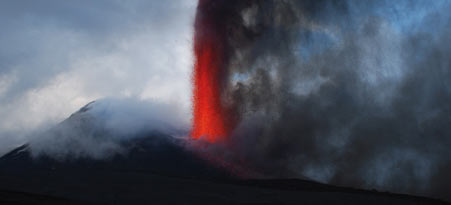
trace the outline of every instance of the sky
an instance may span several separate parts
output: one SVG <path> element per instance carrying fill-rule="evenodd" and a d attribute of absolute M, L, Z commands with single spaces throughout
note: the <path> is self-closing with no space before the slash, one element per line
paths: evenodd
<path fill-rule="evenodd" d="M 184 119 L 189 120 L 190 100 L 190 76 L 193 62 L 192 51 L 192 27 L 197 1 L 191 0 L 156 1 L 139 0 L 123 1 L 124 0 L 74 1 L 43 0 L 45 1 L 20 0 L 18 1 L 0 1 L 0 8 L 0 95 L 0 154 L 26 141 L 33 132 L 51 127 L 93 100 L 109 97 L 122 98 L 131 98 L 141 101 L 155 101 L 169 103 L 183 110 L 186 115 Z"/>
<path fill-rule="evenodd" d="M 283 177 L 305 177 L 327 183 L 424 195 L 446 197 L 451 177 L 451 132 L 448 127 L 450 122 L 451 76 L 450 46 L 451 26 L 450 0 L 406 0 L 402 1 L 376 0 L 254 1 L 246 3 L 240 0 L 216 0 L 206 12 L 216 24 L 228 28 L 225 39 L 217 45 L 225 45 L 225 74 L 221 94 L 238 117 L 236 128 L 229 141 L 229 154 L 270 176 Z M 0 155 L 53 127 L 91 101 L 101 99 L 121 99 L 103 101 L 90 111 L 97 116 L 104 117 L 108 130 L 125 134 L 146 127 L 146 122 L 164 119 L 175 124 L 189 124 L 191 117 L 191 75 L 193 67 L 193 37 L 197 0 L 152 1 L 146 0 L 90 0 L 70 1 L 48 0 L 0 1 L 0 134 Z M 77 138 L 84 145 L 96 151 L 97 144 Z M 56 141 L 51 147 L 66 148 Z M 72 138 L 72 132 L 65 137 Z"/>

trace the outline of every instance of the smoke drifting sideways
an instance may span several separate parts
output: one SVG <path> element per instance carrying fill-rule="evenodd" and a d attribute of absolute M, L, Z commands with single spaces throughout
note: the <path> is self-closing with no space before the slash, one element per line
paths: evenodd
<path fill-rule="evenodd" d="M 75 2 L 18 0 L 0 2 L 0 25 L 2 31 L 0 35 L 0 114 L 0 156 L 28 141 L 38 132 L 52 127 L 89 102 L 107 97 L 124 98 L 133 98 L 139 101 L 156 101 L 184 107 L 186 121 L 190 121 L 190 75 L 192 67 L 192 49 L 193 23 L 196 5 L 196 0 L 153 1 L 141 0 L 119 1 L 100 0 L 95 2 L 88 0 L 83 0 Z"/>
<path fill-rule="evenodd" d="M 31 155 L 34 157 L 46 156 L 61 161 L 83 158 L 90 158 L 100 160 L 104 160 L 117 155 L 127 155 L 129 149 L 127 144 L 140 139 L 151 137 L 152 143 L 157 144 L 161 142 L 178 143 L 177 138 L 182 138 L 188 134 L 189 124 L 187 120 L 183 109 L 178 106 L 167 103 L 156 102 L 147 100 L 139 100 L 131 98 L 104 98 L 87 104 L 68 118 L 50 129 L 35 133 L 30 139 L 28 143 Z"/>
<path fill-rule="evenodd" d="M 268 177 L 304 177 L 332 184 L 431 196 L 450 199 L 451 181 L 451 131 L 448 127 L 451 123 L 451 46 L 447 43 L 451 41 L 451 3 L 447 1 L 323 1 L 253 1 L 224 0 L 220 1 L 207 1 L 198 12 L 211 18 L 208 23 L 220 25 L 225 42 L 219 42 L 223 50 L 222 78 L 218 80 L 222 105 L 236 116 L 237 124 L 228 140 L 226 156 L 232 161 L 251 167 Z"/>

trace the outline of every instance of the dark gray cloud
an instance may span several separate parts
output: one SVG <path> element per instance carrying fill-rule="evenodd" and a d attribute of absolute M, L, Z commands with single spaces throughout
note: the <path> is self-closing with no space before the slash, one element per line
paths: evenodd
<path fill-rule="evenodd" d="M 231 152 L 237 154 L 239 160 L 271 177 L 305 177 L 334 184 L 432 196 L 445 198 L 450 196 L 443 191 L 451 188 L 441 180 L 449 180 L 451 157 L 451 152 L 445 148 L 451 146 L 450 115 L 450 48 L 449 43 L 451 16 L 448 11 L 451 7 L 448 1 L 255 1 L 239 2 L 223 1 L 224 7 L 211 7 L 225 13 L 216 19 L 226 23 L 228 51 L 230 58 L 228 70 L 230 74 L 228 85 L 223 91 L 223 96 L 237 112 L 241 120 L 231 141 Z"/>
<path fill-rule="evenodd" d="M 448 148 L 451 144 L 449 128 L 451 111 L 450 62 L 450 3 L 446 1 L 407 0 L 402 1 L 249 1 L 217 0 L 213 9 L 224 9 L 215 14 L 227 35 L 228 74 L 223 93 L 224 100 L 236 111 L 240 122 L 226 147 L 226 156 L 269 177 L 304 177 L 335 184 L 425 195 L 446 198 L 449 194 L 451 154 Z M 167 120 L 178 127 L 189 121 L 190 93 L 189 74 L 192 67 L 191 44 L 195 1 L 88 1 L 66 2 L 50 1 L 5 1 L 0 3 L 0 110 L 0 154 L 25 138 L 31 131 L 45 129 L 55 124 L 86 103 L 105 96 L 136 97 L 138 102 L 122 101 L 98 105 L 98 112 L 90 113 L 88 117 L 100 118 L 101 125 L 85 124 L 90 129 L 123 133 L 118 137 L 131 135 L 147 126 L 147 122 L 158 119 L 154 129 L 173 130 L 159 123 L 176 107 L 182 110 L 181 118 Z M 60 141 L 46 140 L 32 142 L 34 153 L 102 157 L 112 150 L 120 152 L 114 138 L 99 142 L 89 134 L 85 138 L 75 137 L 87 134 L 71 126 L 52 129 Z M 163 103 L 163 107 L 148 102 L 149 98 Z M 68 143 L 72 149 L 60 150 Z M 118 130 L 117 123 L 127 125 Z M 112 114 L 102 119 L 104 112 Z"/>

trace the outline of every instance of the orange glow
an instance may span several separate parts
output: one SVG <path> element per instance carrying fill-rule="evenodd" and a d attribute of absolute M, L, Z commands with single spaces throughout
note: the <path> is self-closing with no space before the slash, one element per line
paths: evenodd
<path fill-rule="evenodd" d="M 225 138 L 228 134 L 225 121 L 225 111 L 221 103 L 221 72 L 223 69 L 224 55 L 223 46 L 224 40 L 221 36 L 223 33 L 217 31 L 217 27 L 208 15 L 200 14 L 207 1 L 200 0 L 198 8 L 195 25 L 194 44 L 194 50 L 195 62 L 193 76 L 193 126 L 191 134 L 193 139 L 198 139 L 203 138 L 212 143 L 216 142 Z"/>

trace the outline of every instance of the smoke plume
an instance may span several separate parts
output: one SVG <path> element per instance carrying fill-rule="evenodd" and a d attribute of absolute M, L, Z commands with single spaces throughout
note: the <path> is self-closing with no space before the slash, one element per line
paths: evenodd
<path fill-rule="evenodd" d="M 330 1 L 240 1 L 223 0 L 219 1 L 201 1 L 197 15 L 207 15 L 210 19 L 208 23 L 217 25 L 223 51 L 222 79 L 218 81 L 222 106 L 232 111 L 238 122 L 228 144 L 236 160 L 270 177 L 305 177 L 333 184 L 376 189 L 446 198 L 451 187 L 451 152 L 448 148 L 451 144 L 451 104 L 451 49 L 449 45 L 451 34 L 450 2 L 444 1 Z"/>

